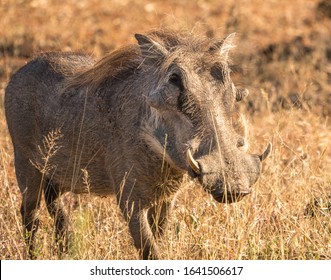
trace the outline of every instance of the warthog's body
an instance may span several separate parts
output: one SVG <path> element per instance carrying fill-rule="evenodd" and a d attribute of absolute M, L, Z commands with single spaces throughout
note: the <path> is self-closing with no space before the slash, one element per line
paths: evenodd
<path fill-rule="evenodd" d="M 230 79 L 227 57 L 233 35 L 222 41 L 209 42 L 200 38 L 178 35 L 167 32 L 154 32 L 148 36 L 136 35 L 139 44 L 116 51 L 95 64 L 89 57 L 77 54 L 59 53 L 46 53 L 27 64 L 13 76 L 6 90 L 5 103 L 7 121 L 14 147 L 16 175 L 23 197 L 21 209 L 24 227 L 30 238 L 30 250 L 37 223 L 35 215 L 43 191 L 50 214 L 55 218 L 58 238 L 65 233 L 65 218 L 61 209 L 55 202 L 60 193 L 71 191 L 76 193 L 89 192 L 102 195 L 114 193 L 117 197 L 118 203 L 128 223 L 135 245 L 143 258 L 157 258 L 157 246 L 154 237 L 162 233 L 175 194 L 178 190 L 185 174 L 197 178 L 205 190 L 211 193 L 218 202 L 231 202 L 239 199 L 248 193 L 260 174 L 261 162 L 271 149 L 260 156 L 246 154 L 243 149 L 245 140 L 234 128 L 231 118 L 235 101 L 248 91 L 236 89 Z M 91 184 L 84 183 L 83 172 Z"/>

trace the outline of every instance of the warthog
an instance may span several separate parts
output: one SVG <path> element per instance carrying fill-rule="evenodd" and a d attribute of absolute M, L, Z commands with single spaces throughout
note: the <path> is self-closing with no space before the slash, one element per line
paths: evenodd
<path fill-rule="evenodd" d="M 163 233 L 175 195 L 181 187 L 183 179 L 187 177 L 198 183 L 220 203 L 236 202 L 249 193 L 252 185 L 257 181 L 261 171 L 261 163 L 270 153 L 271 143 L 261 155 L 250 155 L 245 152 L 246 139 L 233 122 L 235 102 L 240 100 L 249 92 L 245 89 L 237 89 L 231 80 L 228 53 L 233 47 L 233 34 L 222 40 L 212 40 L 193 35 L 159 30 L 145 35 L 135 34 L 138 44 L 130 45 L 115 51 L 95 63 L 89 56 L 71 53 L 44 53 L 24 66 L 11 78 L 5 93 L 5 106 L 7 122 L 14 148 L 16 176 L 22 195 L 21 215 L 31 257 L 33 253 L 33 238 L 38 226 L 36 214 L 43 192 L 49 213 L 55 219 L 56 235 L 59 241 L 65 235 L 66 219 L 63 210 L 57 202 L 59 195 L 69 191 L 76 193 L 88 192 L 100 195 L 116 194 L 118 204 L 126 219 L 136 248 L 143 259 L 158 259 L 157 239 Z M 88 174 L 89 185 L 84 184 L 83 174 Z"/>

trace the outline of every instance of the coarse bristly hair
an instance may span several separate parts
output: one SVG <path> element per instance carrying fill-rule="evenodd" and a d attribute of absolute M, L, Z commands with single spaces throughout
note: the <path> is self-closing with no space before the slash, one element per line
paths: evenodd
<path fill-rule="evenodd" d="M 132 75 L 142 64 L 143 60 L 139 46 L 136 44 L 132 44 L 123 47 L 110 53 L 94 64 L 89 64 L 88 66 L 78 70 L 76 74 L 70 76 L 66 84 L 66 88 L 74 88 L 87 86 L 96 89 L 106 80 L 113 79 L 121 79 Z M 147 34 L 148 36 L 161 45 L 170 53 L 179 48 L 185 47 L 185 50 L 189 50 L 198 52 L 207 50 L 208 46 L 212 50 L 213 46 L 217 47 L 220 41 L 216 41 L 214 46 L 210 39 L 199 35 L 193 34 L 193 32 L 184 31 L 178 32 L 167 30 L 156 30 Z M 222 46 L 222 49 L 227 50 L 235 46 L 231 44 L 227 44 L 226 46 Z M 70 69 L 66 71 L 70 73 Z"/>

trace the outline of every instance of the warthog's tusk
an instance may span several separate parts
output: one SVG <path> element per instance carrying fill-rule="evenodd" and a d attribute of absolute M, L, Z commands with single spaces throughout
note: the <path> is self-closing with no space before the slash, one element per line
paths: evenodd
<path fill-rule="evenodd" d="M 265 160 L 269 155 L 272 150 L 272 145 L 270 141 L 269 143 L 265 150 L 262 154 L 262 155 L 259 156 L 261 162 Z"/>
<path fill-rule="evenodd" d="M 187 149 L 186 156 L 187 156 L 187 160 L 189 164 L 192 169 L 196 174 L 200 174 L 200 168 L 198 163 L 193 157 L 191 153 L 190 149 Z"/>

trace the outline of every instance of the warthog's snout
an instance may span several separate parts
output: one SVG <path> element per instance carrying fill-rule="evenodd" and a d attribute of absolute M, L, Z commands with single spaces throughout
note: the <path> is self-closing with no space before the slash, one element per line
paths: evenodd
<path fill-rule="evenodd" d="M 251 192 L 251 188 L 259 178 L 261 172 L 262 162 L 264 160 L 268 157 L 272 149 L 272 145 L 270 142 L 264 151 L 261 155 L 242 155 L 231 162 L 224 163 L 224 161 L 219 159 L 215 161 L 215 156 L 211 155 L 205 156 L 198 160 L 195 160 L 189 148 L 187 151 L 187 160 L 195 176 L 196 176 L 203 187 L 207 192 L 211 193 L 215 200 L 221 203 L 231 203 L 240 201 L 240 200 Z"/>

